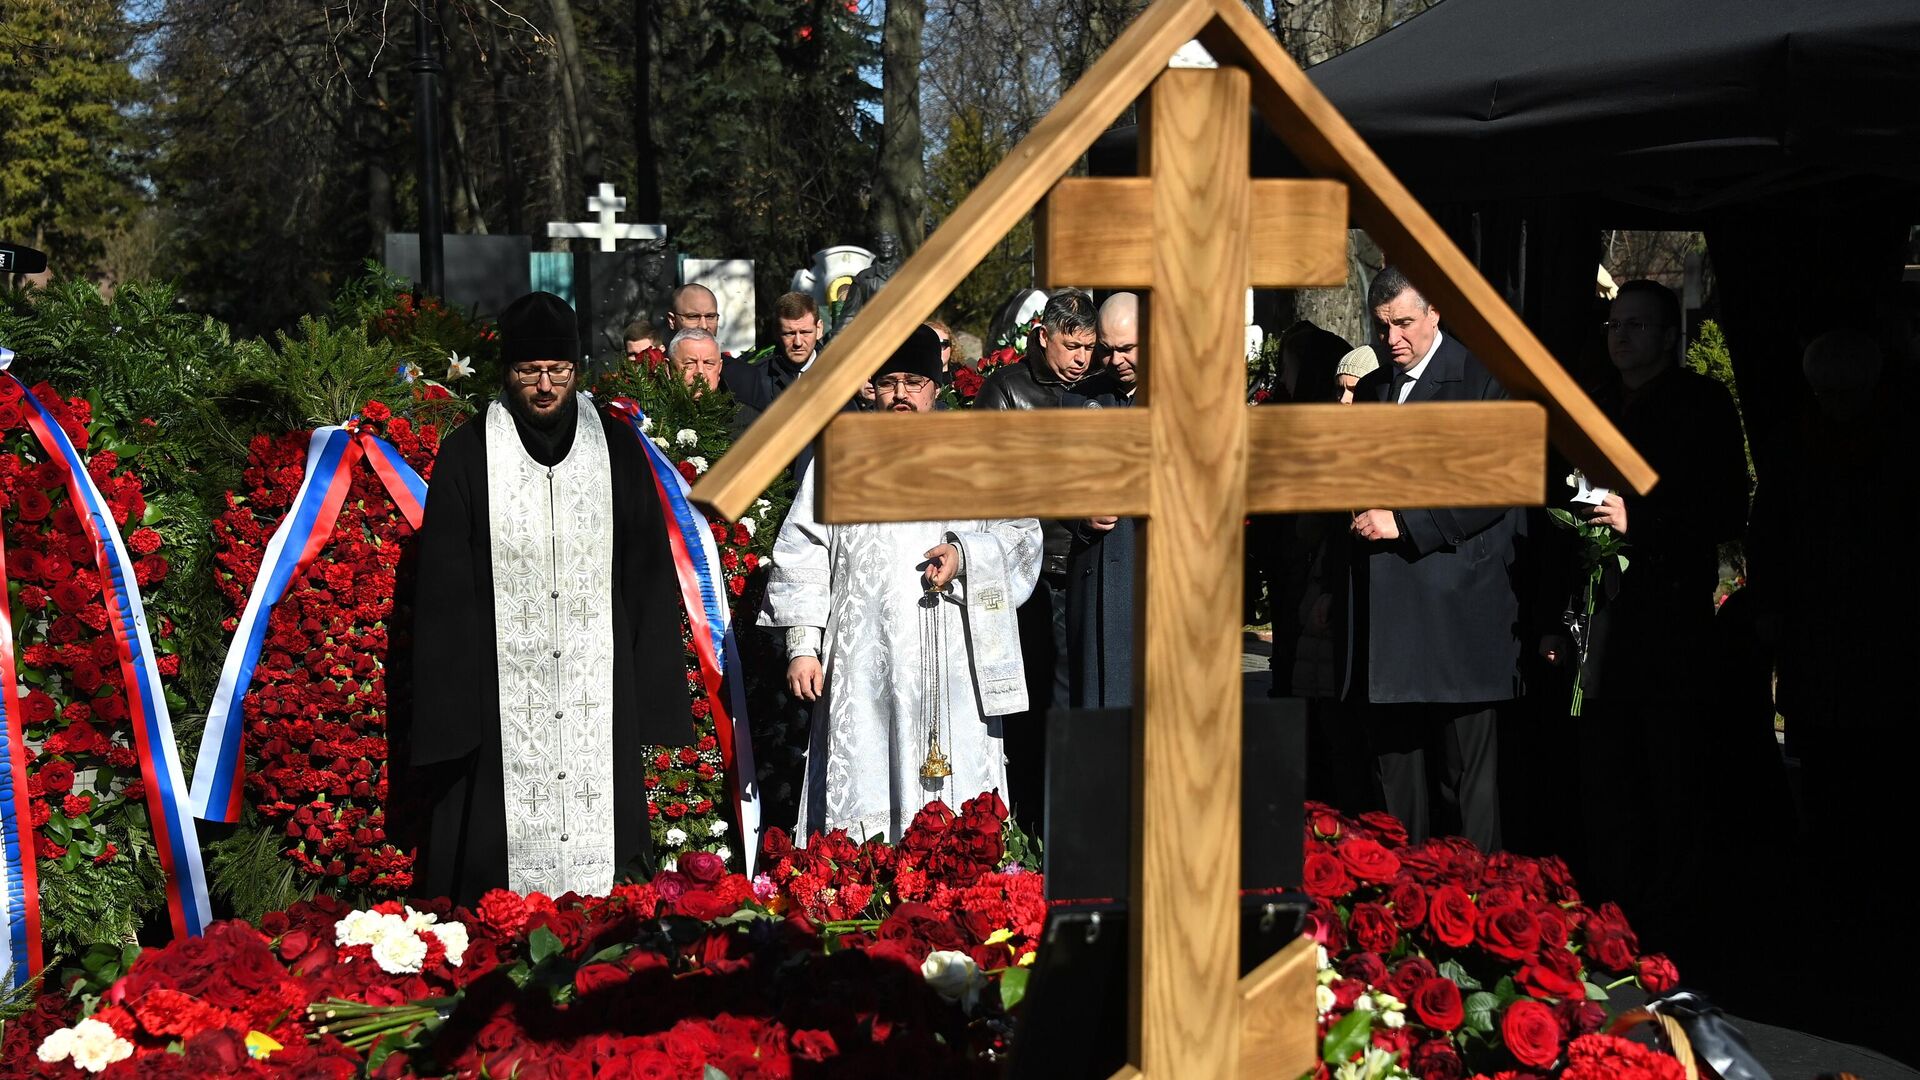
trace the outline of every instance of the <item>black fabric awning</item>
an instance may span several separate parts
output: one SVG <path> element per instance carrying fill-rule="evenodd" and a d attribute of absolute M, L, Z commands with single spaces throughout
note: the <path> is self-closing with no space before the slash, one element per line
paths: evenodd
<path fill-rule="evenodd" d="M 1920 192 L 1920 0 L 1446 0 L 1421 15 L 1308 72 L 1312 80 L 1416 194 L 1433 202 L 1583 195 L 1680 214 L 1781 199 L 1886 197 Z M 1135 134 L 1124 128 L 1110 134 L 1095 152 L 1095 172 L 1131 172 Z M 1255 172 L 1281 176 L 1296 171 L 1287 152 L 1261 127 L 1254 142 Z"/>

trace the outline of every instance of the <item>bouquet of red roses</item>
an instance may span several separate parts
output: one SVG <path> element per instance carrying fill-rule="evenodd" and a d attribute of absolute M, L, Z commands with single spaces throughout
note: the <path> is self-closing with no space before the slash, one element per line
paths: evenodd
<path fill-rule="evenodd" d="M 1382 1064 L 1431 1080 L 1459 1080 L 1475 1068 L 1518 1079 L 1552 1075 L 1572 1062 L 1571 1042 L 1600 1030 L 1607 1020 L 1608 989 L 1630 982 L 1661 993 L 1678 982 L 1674 966 L 1661 955 L 1642 955 L 1634 933 L 1616 904 L 1584 904 L 1562 859 L 1485 853 L 1459 837 L 1409 845 L 1404 827 L 1389 815 L 1373 813 L 1352 820 L 1325 806 L 1309 804 L 1304 873 L 1306 890 L 1315 900 L 1308 927 L 1323 952 L 1317 993 L 1327 1069 L 1374 1055 Z"/>

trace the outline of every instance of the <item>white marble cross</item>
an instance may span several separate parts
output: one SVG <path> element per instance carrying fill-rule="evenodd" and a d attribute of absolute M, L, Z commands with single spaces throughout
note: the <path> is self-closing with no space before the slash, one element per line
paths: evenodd
<path fill-rule="evenodd" d="M 667 227 L 657 224 L 630 224 L 616 222 L 617 215 L 626 209 L 626 198 L 615 196 L 613 184 L 600 183 L 597 194 L 587 198 L 587 210 L 598 217 L 598 221 L 581 223 L 552 222 L 547 225 L 549 238 L 580 238 L 597 240 L 601 252 L 614 252 L 617 239 L 650 240 L 665 240 Z"/>

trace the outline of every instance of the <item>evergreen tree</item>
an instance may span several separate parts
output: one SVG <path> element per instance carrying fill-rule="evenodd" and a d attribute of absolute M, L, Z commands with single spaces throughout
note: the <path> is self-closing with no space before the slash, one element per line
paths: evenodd
<path fill-rule="evenodd" d="M 0 236 L 47 250 L 55 272 L 80 275 L 100 273 L 106 237 L 125 224 L 141 203 L 138 182 L 142 159 L 130 115 L 142 102 L 142 86 L 129 69 L 135 34 L 114 0 L 10 0 L 0 7 Z"/>

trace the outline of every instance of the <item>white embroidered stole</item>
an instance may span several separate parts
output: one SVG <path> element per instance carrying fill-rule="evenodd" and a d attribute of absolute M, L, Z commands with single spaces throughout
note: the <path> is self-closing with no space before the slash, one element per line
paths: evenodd
<path fill-rule="evenodd" d="M 490 405 L 486 422 L 490 535 L 508 850 L 508 887 L 518 893 L 605 895 L 611 891 L 615 869 L 612 741 L 613 655 L 612 608 L 613 526 L 611 467 L 604 430 L 589 400 L 579 397 L 575 436 L 569 455 L 550 470 L 527 455 L 508 409 L 498 401 Z"/>

